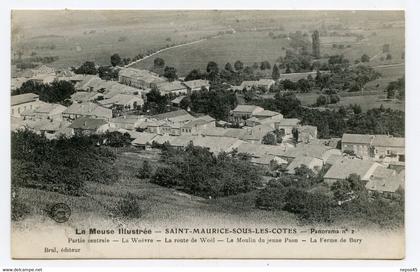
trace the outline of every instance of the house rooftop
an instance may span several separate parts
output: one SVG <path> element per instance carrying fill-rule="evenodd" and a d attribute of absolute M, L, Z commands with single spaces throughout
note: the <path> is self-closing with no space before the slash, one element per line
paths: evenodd
<path fill-rule="evenodd" d="M 204 86 L 207 87 L 209 86 L 209 81 L 207 80 L 203 80 L 199 79 L 197 80 L 185 81 L 184 84 L 185 85 L 189 88 L 192 89 L 200 88 Z"/>
<path fill-rule="evenodd" d="M 256 114 L 252 114 L 256 117 L 270 117 L 278 115 L 282 115 L 280 113 L 273 111 L 267 110 L 263 110 L 263 111 L 255 113 Z"/>
<path fill-rule="evenodd" d="M 11 105 L 13 106 L 21 104 L 33 102 L 38 100 L 39 99 L 39 95 L 32 93 L 26 93 L 24 94 L 11 96 Z"/>
<path fill-rule="evenodd" d="M 373 146 L 390 147 L 399 147 L 404 148 L 405 146 L 405 138 L 399 137 L 394 137 L 386 135 L 375 135 L 373 140 L 372 143 Z"/>
<path fill-rule="evenodd" d="M 344 133 L 342 139 L 342 143 L 352 143 L 367 144 L 371 144 L 374 137 L 373 135 L 361 134 L 350 134 Z"/>
<path fill-rule="evenodd" d="M 379 166 L 376 162 L 371 161 L 356 159 L 344 159 L 339 161 L 332 165 L 324 176 L 324 178 L 345 180 L 351 174 L 356 174 L 360 176 L 362 180 L 366 180 L 370 178 L 369 172 L 373 169 Z"/>
<path fill-rule="evenodd" d="M 69 127 L 69 128 L 78 129 L 91 130 L 95 130 L 104 125 L 108 123 L 106 121 L 102 119 L 91 118 L 85 117 L 81 117 L 83 118 L 76 119 Z"/>
<path fill-rule="evenodd" d="M 235 112 L 243 112 L 250 113 L 250 114 L 257 109 L 261 109 L 264 110 L 260 107 L 255 105 L 237 105 L 237 107 L 232 111 Z"/>
<path fill-rule="evenodd" d="M 187 88 L 179 81 L 174 81 L 172 82 L 166 82 L 158 83 L 157 86 L 158 90 L 164 93 L 168 93 L 181 90 L 185 90 Z"/>

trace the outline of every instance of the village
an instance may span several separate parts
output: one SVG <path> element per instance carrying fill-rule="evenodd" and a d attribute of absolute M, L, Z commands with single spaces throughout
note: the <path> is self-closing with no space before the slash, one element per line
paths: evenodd
<path fill-rule="evenodd" d="M 117 80 L 104 80 L 96 75 L 75 74 L 71 71 L 58 71 L 45 65 L 25 71 L 25 75 L 12 80 L 12 90 L 20 87 L 27 80 L 48 83 L 60 80 L 70 82 L 76 91 L 70 98 L 71 102 L 68 106 L 41 101 L 38 94 L 30 93 L 12 95 L 11 100 L 11 130 L 16 131 L 27 129 L 44 136 L 48 139 L 55 139 L 77 135 L 93 135 L 116 131 L 130 136 L 131 145 L 141 150 L 151 150 L 165 144 L 171 147 L 182 150 L 189 145 L 204 147 L 214 154 L 233 151 L 250 154 L 252 163 L 270 171 L 287 173 L 293 175 L 298 167 L 305 166 L 318 174 L 323 168 L 323 181 L 330 186 L 336 182 L 345 180 L 352 174 L 359 176 L 368 191 L 382 194 L 385 198 L 392 198 L 397 191 L 404 189 L 404 172 L 405 150 L 404 138 L 387 135 L 352 134 L 344 133 L 342 138 L 319 139 L 316 126 L 302 124 L 298 118 L 285 118 L 281 113 L 265 109 L 260 106 L 249 104 L 239 104 L 231 110 L 227 120 L 217 120 L 212 117 L 181 108 L 182 101 L 195 92 L 205 92 L 211 88 L 209 80 L 198 79 L 186 81 L 182 78 L 170 81 L 166 78 L 148 70 L 120 67 Z M 170 97 L 170 111 L 157 114 L 150 114 L 140 111 L 147 100 L 147 94 L 153 90 L 157 90 L 162 94 Z M 268 89 L 277 82 L 273 79 L 260 79 L 256 81 L 243 81 L 240 86 L 231 86 L 230 91 L 258 88 Z"/>

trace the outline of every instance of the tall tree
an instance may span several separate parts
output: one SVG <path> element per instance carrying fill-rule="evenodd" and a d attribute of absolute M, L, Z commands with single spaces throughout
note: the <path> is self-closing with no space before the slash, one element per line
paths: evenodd
<path fill-rule="evenodd" d="M 177 79 L 178 79 L 177 72 L 175 68 L 173 67 L 166 66 L 164 70 L 164 72 L 163 76 L 167 78 L 169 82 L 171 82 Z"/>
<path fill-rule="evenodd" d="M 242 70 L 244 66 L 242 62 L 238 60 L 234 63 L 234 67 L 236 71 L 240 71 Z"/>
<path fill-rule="evenodd" d="M 119 56 L 120 55 L 116 53 L 114 54 L 110 57 L 111 65 L 115 67 L 115 66 L 120 65 L 121 61 L 121 57 Z"/>
<path fill-rule="evenodd" d="M 163 68 L 165 65 L 165 61 L 163 59 L 158 57 L 159 58 L 155 58 L 154 61 L 154 67 L 157 68 Z"/>
<path fill-rule="evenodd" d="M 320 58 L 320 39 L 318 30 L 315 30 L 312 35 L 312 54 L 314 58 Z"/>
<path fill-rule="evenodd" d="M 272 76 L 273 80 L 277 80 L 280 79 L 280 71 L 277 65 L 275 63 L 272 70 Z"/>

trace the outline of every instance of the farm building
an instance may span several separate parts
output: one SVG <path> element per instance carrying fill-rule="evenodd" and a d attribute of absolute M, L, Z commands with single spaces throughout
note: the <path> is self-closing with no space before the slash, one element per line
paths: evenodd
<path fill-rule="evenodd" d="M 24 94 L 12 96 L 11 97 L 11 116 L 14 117 L 20 117 L 23 112 L 27 110 L 31 110 L 36 108 L 39 104 L 39 96 L 33 93 L 28 93 Z"/>
<path fill-rule="evenodd" d="M 147 70 L 143 70 L 132 68 L 122 68 L 119 72 L 119 76 L 118 81 L 123 84 L 137 88 L 142 89 L 152 88 L 153 87 L 160 83 L 166 82 L 166 79 L 159 77 L 159 75 L 154 73 Z"/>

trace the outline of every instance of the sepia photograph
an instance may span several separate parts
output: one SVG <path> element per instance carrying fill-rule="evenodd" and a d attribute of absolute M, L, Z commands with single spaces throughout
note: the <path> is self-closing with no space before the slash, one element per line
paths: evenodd
<path fill-rule="evenodd" d="M 53 10 L 11 10 L 10 83 L 11 183 L 11 258 L 23 259 L 145 258 L 266 259 L 403 259 L 405 255 L 405 12 L 401 10 L 85 10 L 57 9 Z"/>

